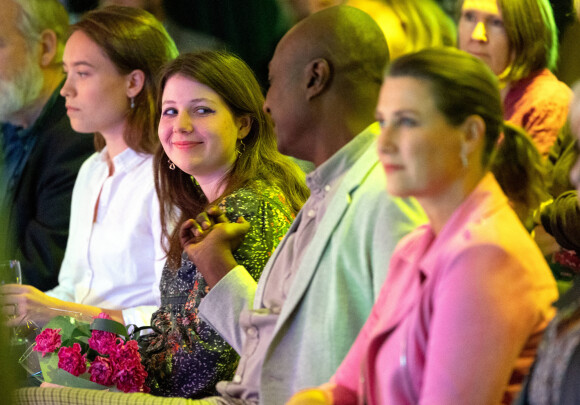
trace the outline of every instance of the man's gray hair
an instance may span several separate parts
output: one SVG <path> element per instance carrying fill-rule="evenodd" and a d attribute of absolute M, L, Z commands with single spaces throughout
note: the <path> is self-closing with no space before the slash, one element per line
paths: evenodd
<path fill-rule="evenodd" d="M 57 0 L 13 0 L 20 8 L 16 22 L 16 26 L 25 38 L 30 49 L 40 38 L 43 31 L 48 29 L 54 31 L 56 35 L 58 44 L 56 57 L 54 62 L 61 63 L 65 44 L 68 36 L 69 22 L 68 14 L 64 6 Z"/>

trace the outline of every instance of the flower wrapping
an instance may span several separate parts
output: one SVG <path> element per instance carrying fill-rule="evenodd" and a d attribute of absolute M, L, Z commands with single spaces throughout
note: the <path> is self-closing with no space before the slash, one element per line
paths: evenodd
<path fill-rule="evenodd" d="M 131 339 L 124 325 L 112 320 L 106 313 L 101 313 L 90 323 L 73 316 L 57 316 L 46 324 L 29 351 L 38 355 L 43 381 L 70 387 L 101 389 L 111 389 L 127 392 L 149 392 L 148 387 L 144 384 L 147 374 L 142 364 L 137 341 Z"/>

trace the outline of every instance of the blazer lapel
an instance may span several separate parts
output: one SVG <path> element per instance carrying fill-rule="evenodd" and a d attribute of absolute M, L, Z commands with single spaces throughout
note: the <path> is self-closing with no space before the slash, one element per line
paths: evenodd
<path fill-rule="evenodd" d="M 288 297 L 282 308 L 281 314 L 276 326 L 276 333 L 299 303 L 308 287 L 316 271 L 334 271 L 330 269 L 317 269 L 335 229 L 340 223 L 344 213 L 351 204 L 353 194 L 365 178 L 378 162 L 374 141 L 367 150 L 345 175 L 341 182 L 337 191 L 328 207 L 311 244 L 305 253 L 301 264 L 295 277 Z"/>

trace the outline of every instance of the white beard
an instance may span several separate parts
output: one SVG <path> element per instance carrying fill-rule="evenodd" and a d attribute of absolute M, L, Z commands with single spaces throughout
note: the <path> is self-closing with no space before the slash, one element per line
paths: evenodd
<path fill-rule="evenodd" d="M 37 62 L 29 55 L 21 69 L 11 81 L 4 80 L 0 79 L 0 122 L 10 122 L 14 115 L 29 106 L 37 100 L 42 90 L 44 82 L 43 72 Z"/>

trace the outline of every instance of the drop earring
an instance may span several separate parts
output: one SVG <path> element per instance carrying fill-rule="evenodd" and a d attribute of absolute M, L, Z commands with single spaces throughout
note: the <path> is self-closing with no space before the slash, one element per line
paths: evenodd
<path fill-rule="evenodd" d="M 468 159 L 464 149 L 460 153 L 460 157 L 463 168 L 467 168 L 468 166 Z"/>
<path fill-rule="evenodd" d="M 130 100 L 130 108 L 132 109 L 136 108 L 135 107 L 134 97 L 131 97 Z"/>
<path fill-rule="evenodd" d="M 169 168 L 171 170 L 175 170 L 175 164 L 169 159 L 168 158 Z"/>
<path fill-rule="evenodd" d="M 239 158 L 245 150 L 245 144 L 244 144 L 242 139 L 240 139 L 240 144 L 238 148 L 237 147 L 236 152 L 238 156 L 238 158 Z"/>

